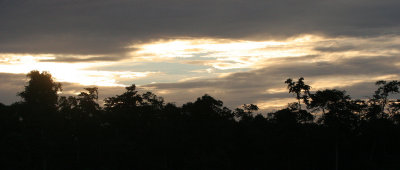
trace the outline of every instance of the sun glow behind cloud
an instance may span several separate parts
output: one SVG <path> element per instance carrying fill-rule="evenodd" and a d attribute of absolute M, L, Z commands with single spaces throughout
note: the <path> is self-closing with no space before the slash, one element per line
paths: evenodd
<path fill-rule="evenodd" d="M 63 82 L 78 83 L 82 85 L 112 86 L 125 86 L 124 84 L 120 84 L 119 81 L 126 79 L 133 79 L 145 77 L 154 72 L 141 72 L 117 71 L 90 70 L 90 68 L 95 68 L 101 66 L 109 64 L 104 62 L 90 63 L 71 63 L 49 62 L 40 62 L 40 60 L 49 60 L 54 59 L 54 56 L 50 54 L 41 55 L 15 54 L 0 54 L 0 72 L 7 73 L 16 73 L 25 74 L 33 70 L 45 71 L 49 71 L 57 81 Z"/>
<path fill-rule="evenodd" d="M 358 38 L 346 37 L 332 38 L 314 35 L 305 35 L 281 41 L 253 41 L 222 39 L 202 38 L 198 39 L 194 38 L 186 38 L 156 41 L 144 44 L 137 44 L 127 47 L 137 49 L 129 54 L 137 61 L 166 61 L 179 62 L 176 60 L 184 58 L 181 62 L 194 63 L 205 65 L 221 70 L 244 68 L 256 69 L 264 67 L 269 64 L 267 61 L 273 58 L 296 57 L 311 55 L 319 55 L 319 57 L 307 62 L 333 61 L 343 58 L 348 58 L 360 56 L 389 56 L 400 52 L 398 48 L 389 48 L 395 44 L 400 44 L 400 37 L 393 37 L 387 36 L 368 38 Z"/>
<path fill-rule="evenodd" d="M 134 69 L 134 63 L 138 61 L 151 63 L 154 62 L 165 62 L 189 64 L 193 64 L 201 60 L 198 64 L 207 66 L 204 71 L 198 70 L 192 70 L 191 73 L 214 75 L 214 70 L 228 70 L 240 68 L 254 69 L 262 67 L 265 59 L 289 56 L 301 56 L 309 53 L 311 47 L 307 44 L 320 38 L 308 35 L 285 41 L 255 41 L 224 39 L 202 38 L 188 38 L 168 40 L 162 40 L 145 44 L 136 44 L 129 47 L 130 48 L 140 49 L 129 53 L 133 57 L 120 61 L 88 61 L 84 59 L 100 57 L 102 56 L 83 55 L 43 54 L 18 54 L 6 53 L 0 54 L 0 72 L 7 73 L 16 73 L 25 74 L 32 70 L 48 71 L 55 77 L 57 81 L 65 82 L 78 83 L 84 85 L 113 86 L 123 86 L 128 85 L 120 82 L 142 78 L 159 73 L 151 70 L 138 72 L 132 71 L 119 70 L 117 65 L 125 63 L 131 62 Z M 97 68 L 114 65 L 115 70 L 102 70 Z M 65 60 L 57 60 L 57 57 L 71 59 L 69 58 L 82 59 L 72 62 Z M 188 80 L 203 76 L 184 77 L 182 80 Z M 296 44 L 294 49 L 293 44 Z"/>
<path fill-rule="evenodd" d="M 137 44 L 127 47 L 130 48 L 139 49 L 130 53 L 136 60 L 153 61 L 170 61 L 179 58 L 200 58 L 211 59 L 201 63 L 217 69 L 223 70 L 239 68 L 258 68 L 262 66 L 261 62 L 271 58 L 287 57 L 289 56 L 293 57 L 307 55 L 311 55 L 313 46 L 309 43 L 315 42 L 321 39 L 321 37 L 309 35 L 299 37 L 283 41 L 252 41 L 240 40 L 218 39 L 192 39 L 188 38 L 184 39 L 162 40 L 145 44 Z"/>

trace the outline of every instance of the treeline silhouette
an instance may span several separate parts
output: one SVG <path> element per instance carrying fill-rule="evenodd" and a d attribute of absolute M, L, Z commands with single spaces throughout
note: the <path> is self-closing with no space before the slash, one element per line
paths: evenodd
<path fill-rule="evenodd" d="M 312 91 L 302 77 L 296 81 L 289 79 L 285 82 L 290 93 L 294 94 L 297 102 L 288 104 L 288 107 L 265 115 L 257 114 L 258 106 L 251 104 L 247 104 L 233 110 L 224 107 L 223 102 L 206 94 L 195 101 L 186 103 L 179 107 L 171 103 L 165 103 L 163 99 L 150 92 L 140 94 L 134 85 L 127 87 L 125 93 L 104 99 L 104 107 L 98 104 L 98 91 L 96 87 L 86 88 L 79 95 L 67 97 L 59 96 L 58 92 L 62 89 L 61 84 L 55 82 L 50 74 L 46 72 L 32 71 L 26 76 L 30 79 L 23 92 L 17 93 L 23 100 L 7 106 L 0 103 L 0 135 L 1 169 L 247 169 L 298 169 L 317 170 L 342 169 L 400 169 L 400 99 L 393 99 L 399 93 L 400 81 L 377 81 L 377 89 L 370 99 L 353 99 L 343 91 L 332 89 Z"/>

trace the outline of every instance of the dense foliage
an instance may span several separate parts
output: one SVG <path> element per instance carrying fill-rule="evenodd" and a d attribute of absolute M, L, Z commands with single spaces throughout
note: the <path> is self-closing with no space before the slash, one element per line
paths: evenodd
<path fill-rule="evenodd" d="M 394 99 L 399 92 L 400 81 L 377 81 L 378 88 L 370 99 L 358 100 L 353 99 L 344 91 L 329 89 L 318 91 L 311 91 L 311 87 L 304 83 L 304 79 L 300 78 L 297 82 L 289 78 L 286 82 L 289 92 L 295 95 L 297 102 L 288 104 L 288 107 L 265 115 L 255 114 L 259 109 L 256 105 L 248 104 L 234 110 L 224 107 L 223 102 L 208 95 L 200 96 L 196 101 L 187 103 L 180 107 L 170 103 L 165 103 L 163 99 L 150 92 L 140 94 L 134 85 L 127 87 L 123 94 L 105 99 L 104 107 L 98 104 L 98 91 L 97 87 L 87 88 L 77 96 L 63 97 L 57 96 L 62 86 L 54 82 L 50 73 L 33 71 L 27 75 L 30 79 L 24 91 L 19 94 L 23 100 L 8 106 L 0 104 L 0 144 L 2 169 L 309 169 L 400 169 L 400 99 Z"/>

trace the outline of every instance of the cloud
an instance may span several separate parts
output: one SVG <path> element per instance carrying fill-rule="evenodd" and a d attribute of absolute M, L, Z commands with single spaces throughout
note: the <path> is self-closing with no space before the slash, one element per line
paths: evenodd
<path fill-rule="evenodd" d="M 295 102 L 295 97 L 287 91 L 284 81 L 288 78 L 296 79 L 300 77 L 304 77 L 307 84 L 311 85 L 313 91 L 328 88 L 335 88 L 346 91 L 355 98 L 365 98 L 372 95 L 376 87 L 373 82 L 380 80 L 400 80 L 400 68 L 398 65 L 400 58 L 396 56 L 362 56 L 346 58 L 341 58 L 328 62 L 319 61 L 322 56 L 303 56 L 292 58 L 271 58 L 266 66 L 259 69 L 252 70 L 234 73 L 227 73 L 218 77 L 206 78 L 188 79 L 184 81 L 168 83 L 152 83 L 137 86 L 140 91 L 151 91 L 165 98 L 167 102 L 175 102 L 180 105 L 186 102 L 192 101 L 206 93 L 211 95 L 225 102 L 225 105 L 233 109 L 243 104 L 258 104 L 264 111 L 268 111 L 280 108 L 286 106 L 287 102 Z M 4 83 L 0 84 L 0 102 L 8 104 L 17 100 L 16 93 L 23 90 L 23 86 L 26 79 L 24 74 L 10 74 L 2 73 L 0 76 Z M 124 93 L 124 87 L 107 87 L 99 86 L 100 98 L 99 102 L 102 103 L 102 99 L 119 94 Z M 63 82 L 63 87 L 64 91 L 62 95 L 76 95 L 86 87 L 92 87 L 74 83 Z"/>
<path fill-rule="evenodd" d="M 1 81 L 0 86 L 0 103 L 6 104 L 10 104 L 21 99 L 21 98 L 17 96 L 17 93 L 23 91 L 25 82 L 27 79 L 25 74 L 16 74 L 4 73 L 0 73 L 0 77 Z"/>
<path fill-rule="evenodd" d="M 398 47 L 400 44 L 400 36 L 382 36 L 369 38 L 351 37 L 340 37 L 336 38 L 313 35 L 304 35 L 286 40 L 250 41 L 246 40 L 224 39 L 194 39 L 196 38 L 165 40 L 148 43 L 134 45 L 135 51 L 131 52 L 132 60 L 151 62 L 157 61 L 178 62 L 189 64 L 209 66 L 219 70 L 244 69 L 242 68 L 255 69 L 264 67 L 270 63 L 277 64 L 274 62 L 270 62 L 272 58 L 276 62 L 280 58 L 289 58 L 292 60 L 296 60 L 300 59 L 305 61 L 312 60 L 314 63 L 317 60 L 325 62 L 331 61 L 340 58 L 348 58 L 362 56 L 368 57 L 379 56 L 394 56 L 400 54 Z M 304 55 L 309 60 L 305 60 Z"/>
<path fill-rule="evenodd" d="M 334 1 L 322 0 L 272 0 L 268 1 L 254 0 L 205 0 L 201 1 L 191 0 L 145 0 L 95 0 L 86 0 L 74 1 L 60 0 L 56 1 L 50 0 L 20 1 L 8 0 L 1 0 L 0 5 L 0 18 L 2 22 L 0 29 L 2 36 L 0 40 L 0 53 L 45 53 L 68 54 L 112 54 L 129 52 L 125 47 L 133 43 L 148 42 L 162 38 L 191 37 L 203 37 L 237 39 L 253 39 L 264 40 L 269 38 L 276 39 L 282 39 L 302 34 L 321 34 L 334 37 L 339 36 L 353 36 L 364 37 L 382 35 L 398 35 L 400 23 L 400 1 L 396 0 L 377 1 L 373 0 L 340 0 Z"/>
<path fill-rule="evenodd" d="M 321 46 L 313 48 L 315 49 L 315 50 L 323 52 L 338 52 L 349 51 L 356 48 L 355 47 L 355 46 L 350 45 L 347 45 L 343 46 L 337 46 L 321 47 Z"/>
<path fill-rule="evenodd" d="M 18 101 L 22 101 L 23 99 L 17 96 L 18 93 L 24 90 L 24 86 L 27 85 L 28 77 L 27 79 L 26 74 L 0 73 L 0 79 L 3 81 L 0 84 L 0 103 L 6 104 L 8 105 Z M 77 83 L 61 82 L 63 91 L 60 95 L 63 96 L 77 96 L 81 92 L 85 92 L 84 88 L 91 87 L 95 86 L 82 85 Z M 99 103 L 102 105 L 104 98 L 114 96 L 118 94 L 122 94 L 125 90 L 124 87 L 116 86 L 96 86 L 99 87 Z"/>
<path fill-rule="evenodd" d="M 24 91 L 24 86 L 27 85 L 27 81 L 29 80 L 26 76 L 26 74 L 1 73 L 0 73 L 0 79 L 3 81 L 0 84 L 0 103 L 6 104 L 8 105 L 18 101 L 23 101 L 17 94 L 20 92 Z M 86 92 L 83 88 L 94 87 L 99 87 L 99 97 L 98 101 L 101 105 L 104 104 L 104 99 L 108 97 L 113 97 L 113 96 L 121 94 L 125 92 L 125 88 L 120 86 L 103 86 L 87 85 L 83 85 L 78 83 L 64 82 L 60 82 L 62 85 L 62 93 L 58 94 L 61 96 L 76 96 L 82 92 Z M 137 89 L 141 94 L 147 90 L 139 87 Z"/>
<path fill-rule="evenodd" d="M 60 56 L 55 55 L 54 58 L 48 59 L 42 59 L 38 61 L 41 62 L 56 62 L 69 63 L 88 62 L 98 62 L 98 61 L 102 62 L 106 61 L 113 62 L 122 60 L 128 58 L 128 56 L 124 55 L 119 55 L 101 56 L 94 56 L 96 57 L 88 56 L 90 57 L 84 56 L 75 57 L 65 56 Z"/>
<path fill-rule="evenodd" d="M 82 92 L 88 92 L 83 88 L 94 87 L 98 87 L 99 96 L 98 103 L 102 105 L 104 104 L 104 99 L 108 97 L 112 97 L 116 95 L 123 94 L 121 93 L 125 92 L 125 88 L 124 87 L 116 86 L 101 86 L 87 85 L 83 85 L 76 83 L 61 82 L 62 84 L 63 92 L 59 95 L 64 96 L 76 96 L 80 94 Z"/>
<path fill-rule="evenodd" d="M 209 94 L 223 100 L 225 104 L 233 108 L 246 103 L 261 104 L 262 108 L 267 110 L 276 109 L 278 105 L 276 101 L 289 101 L 288 98 L 295 98 L 285 90 L 285 86 L 284 81 L 290 77 L 296 79 L 300 77 L 305 77 L 305 82 L 313 87 L 312 90 L 321 90 L 327 88 L 337 88 L 342 90 L 346 90 L 355 98 L 364 98 L 371 95 L 375 89 L 374 82 L 380 80 L 396 80 L 400 79 L 400 69 L 395 63 L 400 63 L 400 58 L 396 56 L 386 56 L 364 57 L 361 56 L 357 57 L 337 60 L 333 62 L 303 62 L 300 60 L 292 60 L 288 57 L 284 63 L 285 58 L 278 59 L 279 64 L 271 64 L 270 66 L 255 70 L 245 72 L 233 73 L 221 78 L 198 79 L 174 83 L 158 83 L 145 85 L 141 88 L 146 88 L 156 91 L 167 91 L 164 96 L 168 101 L 191 101 L 205 93 Z M 279 106 L 283 106 L 287 103 L 280 103 Z M 268 102 L 271 106 L 267 106 Z"/>
<path fill-rule="evenodd" d="M 142 71 L 135 72 L 133 71 L 109 70 L 100 70 L 97 68 L 111 66 L 113 63 L 102 61 L 96 57 L 83 58 L 77 59 L 77 63 L 71 62 L 44 62 L 40 60 L 58 60 L 56 55 L 48 54 L 35 55 L 29 54 L 0 54 L 0 73 L 14 73 L 25 74 L 33 70 L 44 71 L 50 72 L 57 81 L 77 83 L 85 85 L 115 86 L 124 86 L 126 82 L 139 79 L 153 75 L 160 74 L 160 72 Z"/>

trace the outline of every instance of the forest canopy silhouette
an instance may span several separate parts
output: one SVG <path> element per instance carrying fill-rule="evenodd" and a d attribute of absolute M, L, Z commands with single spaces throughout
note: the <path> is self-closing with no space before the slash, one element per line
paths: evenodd
<path fill-rule="evenodd" d="M 134 85 L 126 87 L 125 92 L 105 99 L 103 105 L 99 104 L 98 97 L 101 90 L 96 87 L 84 88 L 78 96 L 59 96 L 62 85 L 54 80 L 51 74 L 47 72 L 32 71 L 26 75 L 29 79 L 23 91 L 17 94 L 23 100 L 9 105 L 0 104 L 1 160 L 3 169 L 311 169 L 400 169 L 400 99 L 395 99 L 400 95 L 400 81 L 376 81 L 377 88 L 368 99 L 354 99 L 343 90 L 329 89 L 313 91 L 311 86 L 307 85 L 304 78 L 282 80 L 282 86 L 286 85 L 289 93 L 292 93 L 296 101 L 277 111 L 261 114 L 255 104 L 245 104 L 241 107 L 232 110 L 224 106 L 223 102 L 206 94 L 179 107 L 172 103 L 166 103 L 163 98 L 151 92 L 139 93 Z"/>

